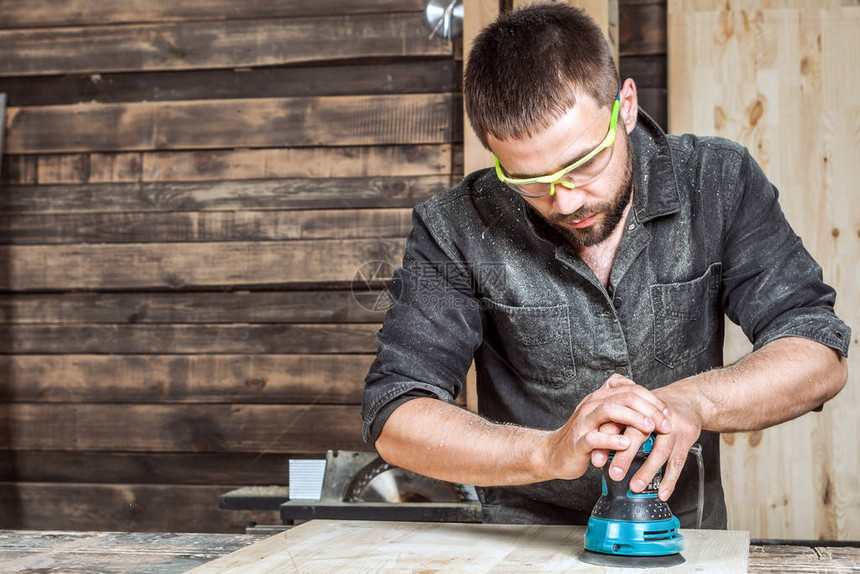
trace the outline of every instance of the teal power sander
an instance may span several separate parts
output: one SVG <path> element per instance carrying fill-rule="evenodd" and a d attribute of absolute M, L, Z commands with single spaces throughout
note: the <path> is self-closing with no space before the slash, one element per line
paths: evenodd
<path fill-rule="evenodd" d="M 579 557 L 580 561 L 601 566 L 646 568 L 674 566 L 686 562 L 680 553 L 684 548 L 684 536 L 679 532 L 680 522 L 673 514 L 668 504 L 658 498 L 658 490 L 662 476 L 662 468 L 640 494 L 631 492 L 628 485 L 632 477 L 642 465 L 653 447 L 654 439 L 652 434 L 642 445 L 635 456 L 625 477 L 620 481 L 614 481 L 607 474 L 614 452 L 610 453 L 609 458 L 602 470 L 602 492 L 588 521 L 584 541 L 584 550 Z"/>

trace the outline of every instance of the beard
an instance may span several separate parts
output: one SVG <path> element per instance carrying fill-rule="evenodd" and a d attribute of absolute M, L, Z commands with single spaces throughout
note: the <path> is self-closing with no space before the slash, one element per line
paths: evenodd
<path fill-rule="evenodd" d="M 627 158 L 619 189 L 613 198 L 609 201 L 590 205 L 584 205 L 571 214 L 555 214 L 545 218 L 557 231 L 573 244 L 588 247 L 596 245 L 607 239 L 618 226 L 631 199 L 633 190 L 633 172 L 632 155 L 628 150 Z M 597 214 L 603 214 L 603 218 L 596 221 L 588 227 L 581 229 L 573 228 L 564 224 L 590 217 Z"/>

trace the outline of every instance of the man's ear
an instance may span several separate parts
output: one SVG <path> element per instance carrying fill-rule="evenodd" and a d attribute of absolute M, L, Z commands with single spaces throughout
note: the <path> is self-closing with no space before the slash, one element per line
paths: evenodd
<path fill-rule="evenodd" d="M 623 83 L 620 92 L 620 110 L 621 120 L 624 124 L 628 134 L 632 132 L 637 122 L 638 114 L 638 98 L 636 85 L 633 79 L 628 78 Z"/>

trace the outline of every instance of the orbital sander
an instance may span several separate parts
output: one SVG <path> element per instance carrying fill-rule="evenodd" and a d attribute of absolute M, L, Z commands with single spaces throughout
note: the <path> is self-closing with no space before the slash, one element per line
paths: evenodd
<path fill-rule="evenodd" d="M 629 482 L 653 449 L 654 438 L 652 434 L 640 447 L 624 478 L 618 482 L 610 478 L 608 472 L 615 451 L 610 452 L 608 462 L 602 467 L 602 492 L 588 521 L 584 542 L 584 550 L 579 556 L 580 561 L 601 566 L 646 568 L 674 566 L 686 562 L 680 553 L 684 548 L 684 536 L 679 532 L 680 522 L 673 514 L 668 504 L 658 498 L 658 491 L 663 471 L 662 467 L 642 492 L 634 494 L 629 488 Z M 702 479 L 700 465 L 700 501 L 701 497 Z M 701 501 L 697 510 L 700 517 Z M 700 456 L 700 449 L 696 454 Z"/>

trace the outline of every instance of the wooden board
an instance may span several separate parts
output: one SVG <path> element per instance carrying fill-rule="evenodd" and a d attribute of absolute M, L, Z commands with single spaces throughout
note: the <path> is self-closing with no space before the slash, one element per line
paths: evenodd
<path fill-rule="evenodd" d="M 449 94 L 407 94 L 403 95 L 309 97 L 305 98 L 273 98 L 108 104 L 89 103 L 61 106 L 10 107 L 6 111 L 6 153 L 187 149 L 241 147 L 304 146 L 449 143 L 458 136 L 452 129 L 452 118 L 461 105 L 459 99 Z"/>
<path fill-rule="evenodd" d="M 0 559 L 7 573 L 18 572 L 97 572 L 101 574 L 125 574 L 131 570 L 150 574 L 177 574 L 253 543 L 259 536 L 240 534 L 193 534 L 94 532 L 47 531 L 0 531 Z"/>
<path fill-rule="evenodd" d="M 6 213 L 120 212 L 177 210 L 184 211 L 266 209 L 354 209 L 374 207 L 411 207 L 446 188 L 450 184 L 449 176 L 423 176 L 417 177 L 329 178 L 266 179 L 245 181 L 218 181 L 159 183 L 124 183 L 93 185 L 29 185 L 0 188 L 0 210 Z"/>
<path fill-rule="evenodd" d="M 111 484 L 0 483 L 0 528 L 83 530 L 97 528 L 99 524 L 113 524 L 116 529 L 131 532 L 153 532 L 173 530 L 204 532 L 243 532 L 248 522 L 257 521 L 268 524 L 279 524 L 278 511 L 222 511 L 218 509 L 218 496 L 232 490 L 231 485 L 203 485 L 199 486 Z M 3 572 L 11 572 L 11 563 L 0 554 L 0 562 Z"/>
<path fill-rule="evenodd" d="M 853 330 L 852 345 L 860 344 L 860 278 L 856 272 L 860 249 L 860 208 L 855 189 L 860 176 L 860 105 L 857 98 L 856 70 L 860 69 L 860 7 L 856 1 L 736 0 L 729 2 L 669 0 L 669 79 L 671 131 L 728 137 L 746 145 L 780 191 L 780 205 L 797 233 L 822 267 L 825 280 L 837 290 L 836 312 Z M 855 351 L 849 358 L 847 387 L 818 414 L 811 414 L 769 430 L 723 436 L 723 468 L 730 527 L 748 529 L 755 537 L 785 539 L 860 539 L 860 442 L 860 423 L 855 413 L 860 400 L 860 361 Z M 733 361 L 751 348 L 738 328 L 727 329 L 725 360 Z"/>
<path fill-rule="evenodd" d="M 137 183 L 272 179 L 403 177 L 450 174 L 456 166 L 455 160 L 461 146 L 447 144 L 432 145 L 356 146 L 188 151 L 83 153 L 36 155 L 11 155 L 6 157 L 7 165 L 0 184 L 37 184 L 41 185 L 78 184 Z"/>
<path fill-rule="evenodd" d="M 69 353 L 58 355 L 0 355 L 0 400 L 27 402 L 84 403 L 275 403 L 360 404 L 364 385 L 363 381 L 374 356 L 321 354 L 322 345 L 313 347 L 313 354 L 288 355 L 282 354 L 159 355 L 150 353 L 143 355 L 84 355 Z M 375 350 L 375 340 L 366 335 Z"/>
<path fill-rule="evenodd" d="M 468 65 L 468 55 L 476 38 L 480 31 L 498 17 L 500 4 L 499 0 L 464 0 L 464 34 L 463 38 L 464 68 Z M 464 111 L 463 118 L 464 173 L 468 174 L 476 170 L 492 166 L 493 162 L 492 154 L 482 146 L 478 137 L 472 129 Z"/>
<path fill-rule="evenodd" d="M 422 0 L 364 0 L 359 3 L 345 3 L 340 0 L 292 0 L 288 2 L 272 2 L 268 0 L 248 0 L 238 3 L 233 0 L 197 0 L 193 2 L 175 2 L 163 0 L 117 0 L 103 3 L 86 0 L 30 0 L 26 3 L 16 2 L 0 2 L 0 28 L 15 28 L 122 23 L 151 22 L 181 20 L 198 20 L 275 17 L 354 13 L 370 13 L 398 11 L 421 11 L 424 7 Z"/>
<path fill-rule="evenodd" d="M 0 215 L 0 244 L 33 245 L 87 243 L 121 243 L 235 241 L 271 241 L 309 239 L 325 239 L 406 238 L 412 227 L 410 208 L 399 209 L 282 211 L 278 210 L 256 211 L 185 211 L 134 213 L 94 213 L 31 215 Z"/>
<path fill-rule="evenodd" d="M 40 290 L 161 288 L 175 289 L 192 287 L 221 286 L 285 285 L 293 283 L 351 282 L 362 265 L 381 265 L 393 270 L 393 265 L 399 265 L 405 248 L 405 239 L 357 239 L 346 243 L 336 240 L 318 240 L 279 242 L 239 242 L 176 244 L 126 244 L 39 246 L 8 246 L 0 250 L 0 268 L 7 271 L 0 279 L 0 289 L 15 291 Z"/>
<path fill-rule="evenodd" d="M 81 354 L 92 353 L 115 354 L 203 354 L 342 353 L 375 353 L 378 345 L 376 334 L 381 325 L 373 323 L 341 325 L 334 324 L 198 325 L 97 325 L 77 324 L 0 326 L 0 347 L 3 353 Z"/>
<path fill-rule="evenodd" d="M 591 566 L 576 560 L 581 549 L 585 528 L 580 526 L 561 526 L 371 522 L 314 520 L 256 543 L 191 571 L 195 574 L 233 573 L 252 574 L 298 572 L 360 572 L 371 571 L 458 572 L 610 572 L 607 568 Z M 713 573 L 746 573 L 749 540 L 747 532 L 725 531 L 685 530 L 687 564 L 670 568 L 632 569 L 623 571 L 679 574 L 705 571 Z"/>
<path fill-rule="evenodd" d="M 365 58 L 416 56 L 450 56 L 452 52 L 449 43 L 429 36 L 423 12 L 378 14 L 333 16 L 314 18 L 272 18 L 150 24 L 132 24 L 125 26 L 64 27 L 42 29 L 0 30 L 0 76 L 14 76 L 156 70 L 176 70 L 200 68 L 228 68 L 290 64 L 314 61 L 330 61 L 354 59 L 358 54 Z"/>
<path fill-rule="evenodd" d="M 319 66 L 311 64 L 256 68 L 218 69 L 142 72 L 124 72 L 44 76 L 0 77 L 0 90 L 9 94 L 11 106 L 55 105 L 94 102 L 174 101 L 181 100 L 354 95 L 454 92 L 459 84 L 458 67 L 451 59 L 420 60 Z"/>
<path fill-rule="evenodd" d="M 258 452 L 319 453 L 328 449 L 367 450 L 361 438 L 361 421 L 358 406 L 332 405 L 163 405 L 32 404 L 0 404 L 0 450 L 124 451 L 129 452 Z"/>
<path fill-rule="evenodd" d="M 227 485 L 245 486 L 266 485 L 288 485 L 288 459 L 310 456 L 324 458 L 324 452 L 306 455 L 286 453 L 161 453 L 30 451 L 0 451 L 0 483 L 81 483 L 94 484 L 113 483 L 124 484 Z"/>
<path fill-rule="evenodd" d="M 386 293 L 381 291 L 324 290 L 320 291 L 254 291 L 175 293 L 81 293 L 0 295 L 0 324 L 84 323 L 129 324 L 153 323 L 170 324 L 193 323 L 213 324 L 224 323 L 380 323 L 384 315 Z"/>

